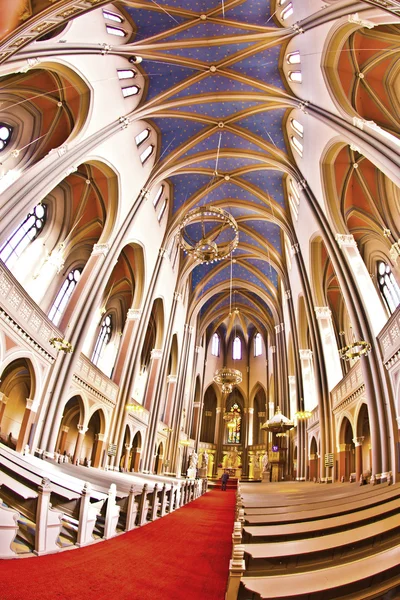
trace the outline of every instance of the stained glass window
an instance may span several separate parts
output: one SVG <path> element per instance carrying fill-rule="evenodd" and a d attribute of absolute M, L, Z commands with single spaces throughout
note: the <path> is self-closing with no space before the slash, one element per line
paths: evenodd
<path fill-rule="evenodd" d="M 64 281 L 50 310 L 49 315 L 50 320 L 56 325 L 58 325 L 61 319 L 61 317 L 76 285 L 79 280 L 81 273 L 81 269 L 72 269 Z"/>
<path fill-rule="evenodd" d="M 212 345 L 211 354 L 214 356 L 218 357 L 220 353 L 220 339 L 218 334 L 216 333 L 214 333 L 212 339 Z"/>
<path fill-rule="evenodd" d="M 240 443 L 241 433 L 241 410 L 238 404 L 235 402 L 232 406 L 229 412 L 232 418 L 227 424 L 228 430 L 228 443 L 235 444 Z"/>
<path fill-rule="evenodd" d="M 391 314 L 393 314 L 400 303 L 400 289 L 394 277 L 389 265 L 382 261 L 379 261 L 377 266 L 378 272 L 378 283 L 380 291 Z"/>
<path fill-rule="evenodd" d="M 6 147 L 10 140 L 13 129 L 12 127 L 4 123 L 0 122 L 0 151 L 1 151 Z"/>
<path fill-rule="evenodd" d="M 240 338 L 238 336 L 236 337 L 235 338 L 233 344 L 233 359 L 236 360 L 240 360 L 242 357 L 242 347 Z"/>
<path fill-rule="evenodd" d="M 262 338 L 260 333 L 257 333 L 254 338 L 254 356 L 256 357 L 261 355 L 262 353 Z"/>
<path fill-rule="evenodd" d="M 11 269 L 13 265 L 30 243 L 34 241 L 38 236 L 46 223 L 47 209 L 46 205 L 38 204 L 31 213 L 28 214 L 24 220 L 8 239 L 0 249 L 0 259 Z"/>
<path fill-rule="evenodd" d="M 107 314 L 102 323 L 101 329 L 96 343 L 92 358 L 92 361 L 96 366 L 103 355 L 105 348 L 111 339 L 112 331 L 112 318 L 111 314 Z"/>

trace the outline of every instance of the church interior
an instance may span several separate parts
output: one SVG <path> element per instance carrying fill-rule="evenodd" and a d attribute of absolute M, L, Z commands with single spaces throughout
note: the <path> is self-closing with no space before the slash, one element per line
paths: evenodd
<path fill-rule="evenodd" d="M 400 435 L 400 0 L 7 0 L 1 8 L 0 47 L 0 539 L 0 600 L 43 600 L 89 598 L 79 576 L 68 591 L 42 590 L 53 568 L 63 571 L 63 560 L 82 578 L 85 560 L 118 569 L 118 560 L 147 564 L 134 591 L 103 587 L 92 597 L 133 600 L 201 598 L 215 600 L 400 598 Z M 180 589 L 166 556 L 153 568 L 162 578 L 168 570 L 172 588 L 152 588 L 150 559 L 129 552 L 165 554 L 156 540 L 167 539 L 178 565 L 185 530 L 196 525 L 197 541 L 184 560 L 188 572 L 198 572 L 191 591 Z M 219 543 L 203 571 L 199 565 L 217 537 Z M 93 566 L 92 592 L 101 584 Z M 26 582 L 14 589 L 27 564 Z"/>

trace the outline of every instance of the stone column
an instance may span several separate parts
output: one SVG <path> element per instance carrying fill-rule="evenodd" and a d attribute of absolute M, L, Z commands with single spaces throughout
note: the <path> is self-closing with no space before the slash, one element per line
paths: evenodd
<path fill-rule="evenodd" d="M 22 452 L 28 442 L 30 434 L 31 427 L 35 418 L 37 411 L 39 407 L 39 400 L 34 401 L 28 398 L 26 401 L 26 406 L 17 442 L 16 447 L 16 452 Z"/>
<path fill-rule="evenodd" d="M 309 457 L 309 481 L 313 481 L 314 477 L 317 478 L 318 476 L 318 468 L 317 470 L 318 462 L 318 455 L 316 454 L 310 454 Z"/>
<path fill-rule="evenodd" d="M 192 422 L 191 431 L 193 434 L 192 439 L 196 440 L 198 436 L 197 434 L 199 426 L 199 420 L 201 407 L 201 403 L 202 402 L 198 401 L 197 402 L 193 402 L 193 418 Z"/>
<path fill-rule="evenodd" d="M 314 373 L 314 367 L 312 358 L 314 353 L 309 349 L 300 349 L 299 353 L 301 364 L 303 382 L 304 398 L 304 406 L 305 410 L 311 410 L 316 407 L 318 403 L 316 396 Z"/>
<path fill-rule="evenodd" d="M 253 437 L 254 417 L 254 407 L 249 407 L 248 410 L 248 434 L 247 445 L 249 446 L 253 444 Z M 243 468 L 244 470 L 244 465 Z"/>
<path fill-rule="evenodd" d="M 76 462 L 80 460 L 80 457 L 84 440 L 85 435 L 88 429 L 87 427 L 83 427 L 82 425 L 78 425 L 77 427 L 78 431 L 78 436 L 75 447 L 73 458 L 73 463 L 76 464 Z"/>
<path fill-rule="evenodd" d="M 162 349 L 153 349 L 151 352 L 151 358 L 148 377 L 147 381 L 145 394 L 143 403 L 145 408 L 151 412 L 153 398 L 155 389 L 155 385 L 157 381 L 159 373 L 160 361 L 162 354 Z"/>
<path fill-rule="evenodd" d="M 352 235 L 336 234 L 336 240 L 344 256 L 352 274 L 354 284 L 357 288 L 362 299 L 364 308 L 369 318 L 375 337 L 379 333 L 387 321 L 387 316 L 381 300 L 365 264 L 359 252 L 356 241 Z M 348 344 L 352 340 L 347 340 Z"/>
<path fill-rule="evenodd" d="M 290 403 L 290 408 L 289 412 L 288 417 L 289 418 L 293 420 L 295 419 L 295 414 L 297 411 L 297 393 L 296 376 L 288 376 L 289 393 Z"/>
<path fill-rule="evenodd" d="M 98 468 L 101 464 L 102 456 L 106 443 L 105 434 L 99 433 L 95 437 L 95 443 L 94 448 L 92 454 L 93 458 L 92 467 Z"/>
<path fill-rule="evenodd" d="M 323 350 L 328 383 L 329 390 L 332 390 L 339 381 L 343 378 L 343 374 L 340 361 L 332 320 L 332 315 L 331 310 L 327 307 L 315 307 L 315 311 L 320 332 Z"/>
<path fill-rule="evenodd" d="M 338 455 L 339 477 L 339 481 L 343 476 L 345 479 L 349 476 L 350 466 L 350 446 L 347 444 L 340 444 L 338 450 Z"/>
<path fill-rule="evenodd" d="M 0 432 L 1 430 L 1 424 L 2 420 L 5 410 L 7 404 L 8 398 L 4 393 L 0 392 Z"/>
<path fill-rule="evenodd" d="M 136 338 L 140 318 L 143 312 L 139 309 L 129 308 L 127 314 L 125 324 L 123 331 L 121 343 L 119 349 L 118 354 L 113 373 L 113 381 L 118 385 L 120 384 L 123 373 L 127 366 L 127 359 L 130 355 L 130 350 L 131 340 Z"/>
<path fill-rule="evenodd" d="M 132 455 L 131 467 L 131 471 L 133 471 L 138 472 L 140 467 L 141 452 L 141 448 L 133 448 Z"/>
<path fill-rule="evenodd" d="M 224 425 L 223 415 L 223 411 L 220 406 L 216 408 L 216 412 L 215 435 L 214 442 L 217 446 L 216 451 L 216 459 L 214 465 L 214 471 L 213 475 L 215 476 L 217 475 L 218 465 L 222 460 L 222 451 L 224 430 L 223 423 Z"/>
<path fill-rule="evenodd" d="M 177 379 L 177 375 L 167 375 L 167 384 L 166 397 L 164 409 L 161 414 L 161 420 L 170 426 L 172 415 L 172 404 L 175 393 Z"/>
<path fill-rule="evenodd" d="M 65 450 L 65 449 L 69 427 L 67 426 L 62 426 L 61 428 L 61 432 L 59 444 L 59 448 L 58 448 L 61 455 Z"/>
<path fill-rule="evenodd" d="M 363 472 L 362 451 L 362 444 L 364 440 L 364 437 L 353 438 L 353 442 L 355 446 L 355 456 L 356 476 L 356 480 L 358 483 Z"/>

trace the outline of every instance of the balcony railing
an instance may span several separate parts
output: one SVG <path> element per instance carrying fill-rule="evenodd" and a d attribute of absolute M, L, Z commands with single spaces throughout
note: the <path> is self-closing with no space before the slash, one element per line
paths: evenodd
<path fill-rule="evenodd" d="M 360 360 L 358 360 L 351 368 L 347 374 L 343 378 L 333 389 L 331 392 L 332 406 L 334 408 L 344 400 L 349 398 L 364 387 L 364 383 L 361 368 Z"/>
<path fill-rule="evenodd" d="M 383 361 L 386 367 L 390 367 L 391 361 L 394 361 L 396 356 L 400 350 L 400 305 L 390 318 L 377 337 Z"/>

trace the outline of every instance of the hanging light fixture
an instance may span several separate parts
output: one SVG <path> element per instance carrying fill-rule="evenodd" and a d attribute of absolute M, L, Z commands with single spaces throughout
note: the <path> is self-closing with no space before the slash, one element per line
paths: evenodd
<path fill-rule="evenodd" d="M 59 337 L 52 337 L 54 338 L 50 338 L 49 343 L 59 352 L 61 351 L 65 353 L 71 353 L 73 352 L 73 348 L 72 344 L 63 338 Z"/>
<path fill-rule="evenodd" d="M 236 369 L 227 367 L 222 367 L 224 368 L 216 370 L 214 375 L 213 380 L 217 385 L 221 386 L 222 393 L 227 394 L 231 393 L 234 387 L 238 385 L 242 382 L 242 375 L 241 371 Z M 231 253 L 230 285 L 230 306 L 229 317 L 232 317 L 232 290 L 233 268 L 233 259 Z M 235 310 L 233 319 L 237 314 Z M 236 324 L 235 326 L 235 335 L 236 333 Z"/>
<path fill-rule="evenodd" d="M 339 349 L 339 357 L 345 361 L 358 358 L 362 356 L 367 356 L 371 350 L 371 345 L 367 342 L 363 340 L 354 340 L 352 343 L 345 345 Z M 339 336 L 345 340 L 345 331 L 339 332 Z"/>
<path fill-rule="evenodd" d="M 187 254 L 192 255 L 200 264 L 208 264 L 228 258 L 237 247 L 239 238 L 237 223 L 230 213 L 218 207 L 206 206 L 201 206 L 189 211 L 180 222 L 177 237 L 177 241 L 182 250 Z"/>

